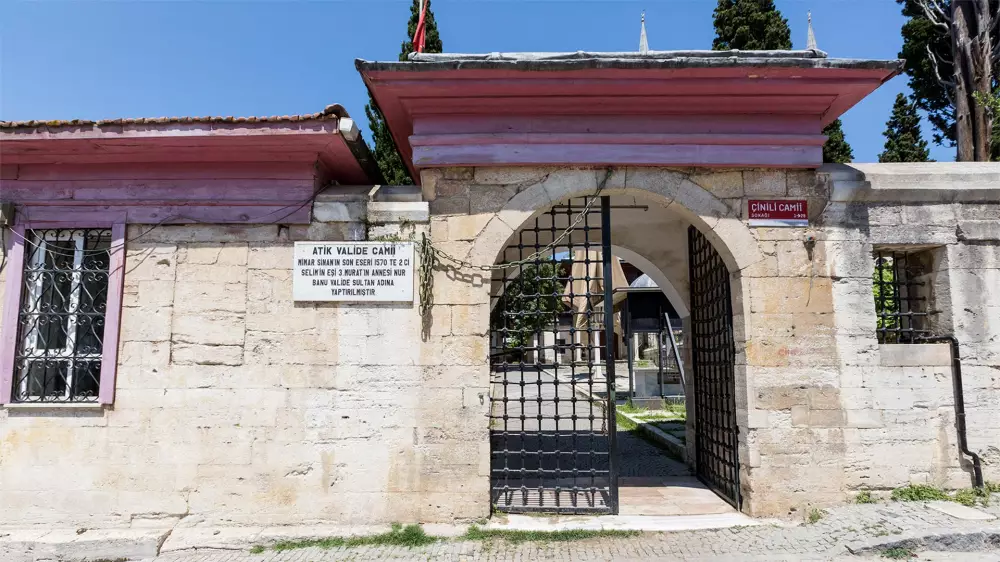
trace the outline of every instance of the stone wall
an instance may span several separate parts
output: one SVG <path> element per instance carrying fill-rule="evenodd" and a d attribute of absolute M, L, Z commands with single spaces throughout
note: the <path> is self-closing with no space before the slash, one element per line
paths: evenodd
<path fill-rule="evenodd" d="M 356 192 L 322 197 L 310 226 L 210 226 L 130 227 L 116 400 L 105 410 L 0 408 L 0 524 L 58 523 L 91 526 L 178 519 L 188 522 L 258 523 L 432 521 L 469 520 L 489 514 L 488 341 L 490 278 L 474 270 L 440 267 L 434 274 L 434 303 L 426 319 L 412 305 L 293 304 L 290 271 L 293 241 L 429 234 L 436 248 L 476 264 L 492 264 L 523 222 L 556 202 L 594 192 L 604 169 L 483 168 L 425 170 L 421 182 L 428 205 L 387 189 L 384 200 L 367 201 Z M 741 480 L 747 512 L 766 516 L 846 501 L 859 489 L 887 490 L 914 481 L 959 488 L 971 482 L 957 452 L 949 367 L 939 346 L 879 346 L 876 340 L 871 254 L 881 244 L 931 247 L 938 257 L 932 280 L 940 330 L 950 330 L 962 341 L 970 446 L 984 455 L 987 478 L 1000 479 L 1000 233 L 1000 193 L 977 176 L 943 183 L 934 173 L 900 182 L 894 174 L 843 167 L 810 171 L 617 168 L 606 183 L 609 195 L 648 200 L 663 228 L 615 226 L 613 242 L 644 256 L 670 281 L 686 305 L 685 228 L 691 223 L 707 234 L 732 272 Z M 813 226 L 801 229 L 747 228 L 746 200 L 759 197 L 808 198 Z"/>
<path fill-rule="evenodd" d="M 290 290 L 293 240 L 344 240 L 364 235 L 364 228 L 341 202 L 319 202 L 317 215 L 335 222 L 316 222 L 308 227 L 197 225 L 129 228 L 120 358 L 114 407 L 102 410 L 0 408 L 0 524 L 19 525 L 42 523 L 87 526 L 138 524 L 146 520 L 270 524 L 323 521 L 349 523 L 464 520 L 487 516 L 488 450 L 483 362 L 486 346 L 485 330 L 465 307 L 440 306 L 433 333 L 423 340 L 417 306 L 293 303 Z M 425 228 L 411 210 L 392 213 L 401 206 L 374 202 L 368 206 L 370 229 L 417 232 Z M 365 204 L 360 202 L 360 220 L 365 221 Z M 461 335 L 450 336 L 453 324 Z"/>
<path fill-rule="evenodd" d="M 952 488 L 970 485 L 969 467 L 961 463 L 956 444 L 950 365 L 938 344 L 904 365 L 899 358 L 913 354 L 913 346 L 878 346 L 872 283 L 874 249 L 881 246 L 931 248 L 949 258 L 936 270 L 934 301 L 943 311 L 934 317 L 938 333 L 954 333 L 962 342 L 971 446 L 989 461 L 997 457 L 998 389 L 998 300 L 997 236 L 991 222 L 1000 211 L 1000 192 L 978 173 L 945 181 L 925 169 L 901 182 L 889 169 L 874 183 L 856 168 L 832 167 L 818 171 L 658 169 L 631 168 L 615 170 L 607 184 L 607 194 L 644 197 L 665 207 L 677 223 L 651 229 L 614 219 L 613 243 L 646 256 L 665 256 L 651 261 L 677 287 L 687 288 L 687 268 L 676 267 L 687 241 L 674 235 L 692 223 L 708 234 L 733 274 L 733 304 L 737 346 L 737 397 L 742 484 L 746 511 L 756 514 L 776 514 L 846 501 L 861 489 L 886 490 L 916 481 Z M 603 169 L 449 168 L 423 172 L 423 188 L 432 208 L 432 234 L 436 245 L 474 263 L 492 263 L 513 233 L 538 210 L 570 197 L 593 193 Z M 806 198 L 810 211 L 811 228 L 747 228 L 745 221 L 749 198 Z M 986 466 L 987 476 L 1000 480 L 996 459 Z"/>

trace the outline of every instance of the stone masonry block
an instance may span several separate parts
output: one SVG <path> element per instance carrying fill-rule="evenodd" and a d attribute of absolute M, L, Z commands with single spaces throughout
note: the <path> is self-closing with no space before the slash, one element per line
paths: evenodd
<path fill-rule="evenodd" d="M 813 276 L 825 274 L 826 266 L 826 246 L 822 243 L 815 244 L 810 251 L 806 243 L 797 241 L 778 241 L 776 245 L 776 253 L 778 268 L 778 275 L 784 277 Z"/>
<path fill-rule="evenodd" d="M 173 343 L 187 343 L 199 345 L 243 345 L 244 341 L 245 323 L 244 315 L 232 313 L 218 312 L 220 313 L 192 314 L 184 314 L 178 313 L 174 315 L 172 337 Z"/>
<path fill-rule="evenodd" d="M 474 176 L 475 182 L 479 184 L 516 184 L 532 182 L 537 182 L 543 178 L 548 170 L 536 167 L 480 167 L 475 169 Z"/>
<path fill-rule="evenodd" d="M 448 235 L 448 239 L 454 241 L 466 241 L 475 240 L 494 216 L 493 214 L 479 214 L 477 215 L 460 215 L 448 217 L 447 221 Z"/>
<path fill-rule="evenodd" d="M 313 220 L 320 222 L 363 222 L 367 216 L 367 203 L 364 201 L 318 201 L 313 206 Z"/>
<path fill-rule="evenodd" d="M 177 257 L 177 246 L 171 245 L 138 244 L 132 243 L 126 251 L 126 276 L 129 283 L 147 280 L 156 280 L 173 281 L 175 277 Z"/>
<path fill-rule="evenodd" d="M 430 214 L 435 216 L 440 215 L 451 215 L 455 214 L 464 215 L 470 213 L 470 198 L 468 194 L 463 195 L 457 195 L 444 197 L 439 195 L 437 198 L 430 202 L 429 206 Z"/>
<path fill-rule="evenodd" d="M 743 173 L 739 171 L 724 171 L 718 172 L 697 174 L 690 177 L 691 181 L 707 190 L 717 197 L 722 198 L 741 198 L 744 194 L 744 182 Z"/>
<path fill-rule="evenodd" d="M 240 313 L 246 311 L 246 291 L 247 285 L 243 283 L 187 283 L 181 282 L 176 284 L 175 309 L 178 313 L 223 311 Z"/>
<path fill-rule="evenodd" d="M 851 428 L 880 428 L 884 426 L 882 418 L 882 411 L 871 409 L 864 409 L 858 410 L 850 409 L 845 411 L 846 417 L 845 426 Z"/>
<path fill-rule="evenodd" d="M 207 365 L 241 365 L 243 361 L 243 345 L 203 345 L 176 343 L 171 345 L 171 362 L 180 365 L 188 364 Z"/>
<path fill-rule="evenodd" d="M 159 367 L 166 366 L 170 360 L 170 347 L 169 342 L 165 341 L 149 342 L 151 341 L 128 341 L 121 344 L 119 355 L 119 365 L 124 366 L 140 366 Z"/>
<path fill-rule="evenodd" d="M 251 245 L 249 249 L 248 266 L 251 269 L 291 269 L 293 261 L 293 253 L 294 249 L 292 244 L 287 243 L 257 244 Z"/>
<path fill-rule="evenodd" d="M 941 366 L 950 367 L 952 363 L 950 346 L 946 343 L 936 344 L 883 344 L 879 345 L 880 364 L 884 366 Z"/>
<path fill-rule="evenodd" d="M 141 307 L 127 307 L 122 310 L 120 338 L 122 342 L 137 341 L 167 341 L 171 338 L 172 307 L 147 308 Z"/>
<path fill-rule="evenodd" d="M 788 197 L 801 197 L 827 199 L 830 193 L 830 186 L 828 182 L 814 171 L 810 170 L 790 170 L 786 172 L 787 180 Z"/>
<path fill-rule="evenodd" d="M 473 180 L 475 169 L 472 167 L 448 167 L 442 169 L 443 176 L 445 179 L 456 180 Z"/>
<path fill-rule="evenodd" d="M 488 305 L 477 305 L 455 306 L 451 307 L 451 320 L 450 324 L 453 335 L 473 335 L 484 336 L 488 334 L 489 330 L 489 319 L 490 309 Z"/>
<path fill-rule="evenodd" d="M 792 278 L 750 279 L 750 310 L 754 313 L 820 313 L 833 311 L 831 279 L 825 278 L 816 278 L 796 277 Z"/>
<path fill-rule="evenodd" d="M 551 171 L 544 179 L 541 184 L 543 189 L 554 204 L 569 198 L 592 194 L 597 190 L 597 177 L 594 169 L 580 168 L 564 168 Z"/>
<path fill-rule="evenodd" d="M 394 201 L 383 202 L 379 201 L 368 202 L 367 213 L 367 220 L 371 223 L 424 223 L 429 221 L 430 209 L 428 202 Z"/>
<path fill-rule="evenodd" d="M 247 267 L 234 265 L 212 265 L 180 263 L 177 267 L 177 278 L 186 283 L 211 282 L 212 283 L 245 283 L 247 274 Z"/>
<path fill-rule="evenodd" d="M 840 409 L 843 407 L 841 401 L 840 389 L 835 387 L 821 386 L 809 388 L 807 393 L 808 403 L 811 410 L 823 410 Z"/>
<path fill-rule="evenodd" d="M 875 226 L 870 229 L 870 241 L 875 244 L 937 245 L 955 244 L 958 240 L 955 227 L 907 225 L 898 225 L 896 226 Z"/>
<path fill-rule="evenodd" d="M 925 203 L 917 205 L 908 205 L 902 206 L 903 218 L 903 222 L 907 224 L 945 226 L 954 226 L 957 220 L 956 208 L 956 204 L 930 204 Z"/>
<path fill-rule="evenodd" d="M 755 403 L 756 408 L 763 410 L 787 410 L 791 409 L 795 406 L 800 406 L 807 407 L 808 401 L 808 387 L 805 385 L 784 385 L 758 388 Z"/>
<path fill-rule="evenodd" d="M 791 422 L 793 427 L 801 427 L 808 426 L 809 424 L 810 411 L 808 406 L 804 405 L 794 405 L 791 409 Z"/>
<path fill-rule="evenodd" d="M 141 280 L 138 283 L 138 289 L 135 302 L 132 303 L 133 306 L 139 306 L 151 308 L 168 307 L 174 304 L 174 297 L 175 283 L 171 280 L 151 280 L 147 281 Z"/>
<path fill-rule="evenodd" d="M 995 242 L 1000 241 L 1000 221 L 996 220 L 987 220 L 983 221 L 959 221 L 959 239 L 966 241 L 990 241 Z"/>
<path fill-rule="evenodd" d="M 476 185 L 474 189 L 470 192 L 470 213 L 475 215 L 485 213 L 494 213 L 502 210 L 517 193 L 517 186 L 497 185 Z"/>
<path fill-rule="evenodd" d="M 762 169 L 758 170 L 748 170 L 743 172 L 745 193 L 747 197 L 758 196 L 783 196 L 787 195 L 787 177 L 785 172 L 781 170 L 769 170 Z"/>

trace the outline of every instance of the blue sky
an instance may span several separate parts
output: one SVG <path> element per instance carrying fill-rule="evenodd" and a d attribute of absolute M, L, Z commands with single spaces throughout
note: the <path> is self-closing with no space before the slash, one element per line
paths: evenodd
<path fill-rule="evenodd" d="M 348 0 L 260 2 L 36 1 L 3 0 L 0 4 L 0 120 L 206 115 L 270 115 L 316 112 L 331 103 L 342 103 L 368 133 L 363 111 L 368 95 L 354 67 L 354 58 L 396 60 L 404 33 L 410 0 Z M 645 8 L 651 50 L 710 48 L 713 37 L 712 12 L 717 0 L 564 0 L 433 0 L 433 5 L 447 52 L 638 50 L 639 14 Z M 903 21 L 895 0 L 777 0 L 777 6 L 790 21 L 796 49 L 806 46 L 806 12 L 812 10 L 819 46 L 835 57 L 895 58 L 901 45 L 899 31 Z M 845 130 L 859 162 L 875 161 L 884 141 L 882 134 L 896 93 L 907 90 L 905 76 L 896 78 L 845 115 Z M 953 160 L 954 149 L 933 146 L 932 156 L 939 160 Z"/>

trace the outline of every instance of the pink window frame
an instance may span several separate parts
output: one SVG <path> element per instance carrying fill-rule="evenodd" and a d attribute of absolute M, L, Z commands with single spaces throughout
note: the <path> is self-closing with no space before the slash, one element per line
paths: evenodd
<path fill-rule="evenodd" d="M 126 225 L 124 220 L 107 224 L 56 222 L 28 222 L 16 224 L 10 228 L 13 234 L 7 237 L 7 257 L 4 302 L 0 327 L 0 405 L 12 404 L 14 370 L 25 255 L 24 238 L 26 230 L 40 229 L 111 228 L 112 234 L 109 269 L 109 281 L 103 341 L 101 375 L 97 405 L 111 405 L 114 399 L 123 293 Z M 53 403 L 52 407 L 57 407 L 61 404 Z"/>

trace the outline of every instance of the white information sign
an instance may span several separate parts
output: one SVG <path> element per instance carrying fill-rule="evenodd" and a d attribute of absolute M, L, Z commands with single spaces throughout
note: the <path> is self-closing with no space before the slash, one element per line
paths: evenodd
<path fill-rule="evenodd" d="M 413 242 L 296 242 L 294 249 L 293 278 L 293 301 L 358 301 L 381 302 L 413 302 L 413 266 L 414 246 Z"/>

